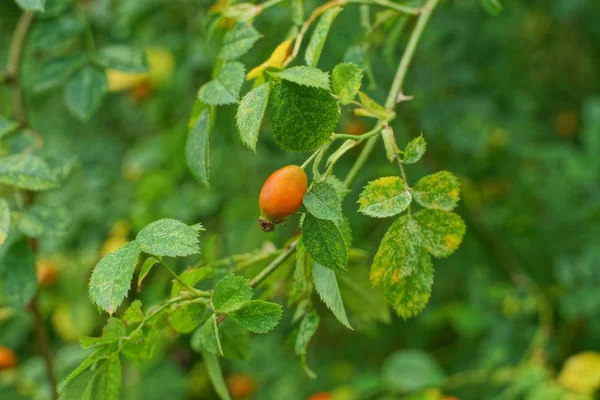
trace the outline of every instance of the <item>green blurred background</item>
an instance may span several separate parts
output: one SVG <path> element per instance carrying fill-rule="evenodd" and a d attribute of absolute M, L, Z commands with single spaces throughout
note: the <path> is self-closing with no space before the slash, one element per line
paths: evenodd
<path fill-rule="evenodd" d="M 350 288 L 341 286 L 354 331 L 346 330 L 322 307 L 322 325 L 309 350 L 308 363 L 319 376 L 309 380 L 285 339 L 291 330 L 289 309 L 276 332 L 253 338 L 248 359 L 224 362 L 225 377 L 248 376 L 254 388 L 251 399 L 305 399 L 318 391 L 331 392 L 334 399 L 408 399 L 395 391 L 399 380 L 420 378 L 394 357 L 416 348 L 434 359 L 443 378 L 437 388 L 416 394 L 409 398 L 439 399 L 448 394 L 464 399 L 574 399 L 556 388 L 557 377 L 568 357 L 583 351 L 600 351 L 600 2 L 593 0 L 504 1 L 504 11 L 495 17 L 486 13 L 479 0 L 445 0 L 438 8 L 425 32 L 406 81 L 405 92 L 415 98 L 400 105 L 394 128 L 401 146 L 422 131 L 429 145 L 424 162 L 408 168 L 411 184 L 424 174 L 446 168 L 461 177 L 462 199 L 458 213 L 465 219 L 468 233 L 456 254 L 436 263 L 432 299 L 422 314 L 406 322 L 386 312 L 369 315 L 374 305 L 356 301 Z M 277 147 L 269 130 L 263 130 L 256 154 L 242 146 L 237 137 L 234 106 L 220 108 L 211 141 L 211 189 L 205 189 L 192 178 L 183 158 L 189 115 L 200 85 L 210 79 L 220 33 L 207 42 L 211 1 L 171 0 L 83 0 L 97 43 L 126 43 L 157 50 L 163 62 L 173 59 L 174 70 L 158 84 L 111 94 L 89 123 L 78 123 L 65 108 L 62 88 L 39 93 L 33 87 L 40 65 L 53 53 L 82 45 L 80 36 L 65 40 L 55 33 L 57 21 L 75 18 L 71 10 L 36 22 L 26 50 L 24 69 L 26 96 L 33 128 L 43 136 L 42 154 L 56 158 L 75 157 L 77 169 L 61 189 L 42 193 L 37 200 L 66 207 L 73 221 L 61 234 L 40 238 L 40 258 L 58 267 L 57 283 L 39 294 L 59 374 L 63 377 L 87 354 L 76 343 L 80 335 L 98 335 L 106 319 L 88 300 L 86 285 L 92 268 L 103 253 L 120 245 L 148 223 L 164 216 L 206 225 L 207 233 L 202 237 L 203 259 L 208 261 L 238 253 L 281 246 L 299 230 L 294 220 L 270 235 L 258 229 L 257 196 L 263 181 L 272 171 L 290 163 L 302 163 L 309 154 L 286 154 Z M 319 66 L 326 71 L 345 59 L 360 62 L 367 70 L 364 86 L 373 98 L 383 102 L 409 33 L 391 20 L 369 34 L 358 28 L 358 7 L 348 7 L 335 21 Z M 215 399 L 200 357 L 189 348 L 189 338 L 167 331 L 159 358 L 143 365 L 127 365 L 123 399 Z M 0 344 L 17 350 L 19 370 L 0 375 L 0 399 L 48 399 L 49 389 L 35 344 L 30 313 L 0 307 Z M 371 219 L 356 213 L 358 193 L 369 180 L 394 173 L 379 145 L 344 202 L 359 257 L 348 276 L 368 290 L 367 269 L 381 238 L 392 221 Z M 254 26 L 265 36 L 241 61 L 249 68 L 261 63 L 286 36 L 290 26 L 289 11 L 284 2 L 258 18 Z M 0 2 L 0 66 L 6 63 L 10 37 L 21 11 L 12 1 Z M 159 301 L 169 289 L 169 275 L 155 271 L 139 296 L 148 304 Z M 35 146 L 37 135 L 22 132 L 2 140 L 2 153 Z M 369 129 L 368 123 L 343 113 L 338 132 Z M 0 114 L 11 116 L 10 89 L 1 87 Z M 340 162 L 335 173 L 343 177 L 358 154 L 358 149 Z M 285 304 L 285 286 L 271 287 L 274 300 Z M 320 2 L 306 0 L 304 9 L 311 10 Z M 185 260 L 178 265 L 180 271 L 195 260 Z"/>

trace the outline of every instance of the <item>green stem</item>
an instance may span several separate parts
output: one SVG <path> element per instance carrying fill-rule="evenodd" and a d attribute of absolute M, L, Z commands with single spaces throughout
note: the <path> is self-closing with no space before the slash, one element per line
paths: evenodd
<path fill-rule="evenodd" d="M 250 281 L 250 287 L 256 287 L 261 283 L 272 273 L 286 260 L 294 253 L 297 247 L 298 241 L 296 240 L 287 247 L 283 253 L 282 253 Z"/>
<path fill-rule="evenodd" d="M 422 9 L 415 27 L 410 37 L 409 42 L 400 62 L 385 104 L 385 107 L 390 110 L 394 110 L 398 97 L 402 90 L 402 86 L 419 41 L 433 11 L 438 4 L 440 0 L 429 0 Z M 378 137 L 377 135 L 369 138 L 363 149 L 345 180 L 344 183 L 346 187 L 349 187 L 356 177 L 358 173 L 372 152 Z"/>
<path fill-rule="evenodd" d="M 261 9 L 263 9 L 260 11 L 263 11 L 268 8 L 276 5 L 286 0 L 270 0 L 260 4 Z"/>
<path fill-rule="evenodd" d="M 382 121 L 379 121 L 377 125 L 371 130 L 365 133 L 360 135 L 342 134 L 333 134 L 332 137 L 334 140 L 343 139 L 348 139 L 352 140 L 361 141 L 365 140 L 377 135 L 383 128 L 384 125 Z"/>
<path fill-rule="evenodd" d="M 420 9 L 402 5 L 386 0 L 348 0 L 348 3 L 352 3 L 370 5 L 379 6 L 393 10 L 403 14 L 410 15 L 419 15 L 421 11 Z"/>
<path fill-rule="evenodd" d="M 431 16 L 433 11 L 438 4 L 440 0 L 428 0 L 422 10 L 415 27 L 412 33 L 397 70 L 387 99 L 385 105 L 387 109 L 393 110 L 397 102 L 397 99 L 402 90 L 402 87 L 406 74 L 414 56 L 415 51 L 425 28 Z"/>
<path fill-rule="evenodd" d="M 301 168 L 304 170 L 318 155 L 321 150 L 321 148 L 319 148 L 301 165 Z"/>
<path fill-rule="evenodd" d="M 378 136 L 374 136 L 369 138 L 366 143 L 358 157 L 345 179 L 344 185 L 349 188 L 356 178 L 358 173 L 372 152 L 377 140 Z"/>
<path fill-rule="evenodd" d="M 81 17 L 85 25 L 85 32 L 84 37 L 89 56 L 95 55 L 96 51 L 94 38 L 93 34 L 89 20 L 86 15 L 84 6 L 80 3 L 78 7 Z"/>
<path fill-rule="evenodd" d="M 201 297 L 210 297 L 210 292 L 198 290 L 190 286 L 182 280 L 181 279 L 162 259 L 158 258 L 156 258 L 159 262 L 173 277 L 176 281 L 191 293 Z"/>
<path fill-rule="evenodd" d="M 23 93 L 20 80 L 20 68 L 25 40 L 27 36 L 35 15 L 33 12 L 24 12 L 18 21 L 13 35 L 9 52 L 9 56 L 7 70 L 4 80 L 12 86 L 12 92 L 13 106 L 16 120 L 22 128 L 28 126 L 28 121 L 26 107 L 23 98 Z"/>

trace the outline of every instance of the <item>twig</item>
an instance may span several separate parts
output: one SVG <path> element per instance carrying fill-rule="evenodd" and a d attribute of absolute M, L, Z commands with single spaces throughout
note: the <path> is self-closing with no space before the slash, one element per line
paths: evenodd
<path fill-rule="evenodd" d="M 23 13 L 20 18 L 15 29 L 11 43 L 7 70 L 4 81 L 12 86 L 13 106 L 17 121 L 22 128 L 28 126 L 28 121 L 25 103 L 24 104 L 22 89 L 20 79 L 20 68 L 25 40 L 34 17 L 34 13 L 29 11 Z"/>
<path fill-rule="evenodd" d="M 38 306 L 37 294 L 32 300 L 29 307 L 33 316 L 35 328 L 37 343 L 45 365 L 47 377 L 52 387 L 53 398 L 58 399 L 58 394 L 56 390 L 57 385 L 52 358 L 49 348 L 49 342 L 43 319 L 42 318 Z"/>
<path fill-rule="evenodd" d="M 402 91 L 402 86 L 407 72 L 415 53 L 416 48 L 424 30 L 435 8 L 438 4 L 440 0 L 429 0 L 422 9 L 415 27 L 412 33 L 405 51 L 400 62 L 385 104 L 385 107 L 390 110 L 394 109 L 399 95 Z M 349 187 L 364 164 L 372 152 L 378 137 L 374 136 L 368 139 L 359 156 L 352 167 L 350 172 L 344 182 L 345 186 Z"/>

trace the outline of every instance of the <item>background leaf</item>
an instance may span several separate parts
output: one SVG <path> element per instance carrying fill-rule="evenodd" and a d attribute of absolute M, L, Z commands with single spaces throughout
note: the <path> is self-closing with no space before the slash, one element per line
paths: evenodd
<path fill-rule="evenodd" d="M 186 144 L 185 153 L 187 164 L 193 176 L 203 185 L 209 186 L 210 174 L 210 163 L 209 140 L 212 129 L 211 117 L 209 109 L 204 109 L 198 117 L 190 131 Z"/>
<path fill-rule="evenodd" d="M 104 71 L 94 66 L 88 65 L 82 69 L 69 79 L 65 88 L 65 102 L 69 111 L 76 117 L 83 121 L 87 121 L 100 107 L 106 95 L 108 88 L 107 79 Z"/>
<path fill-rule="evenodd" d="M 398 351 L 390 355 L 384 363 L 382 367 L 382 378 L 386 386 L 391 390 L 403 393 L 411 393 L 422 389 L 438 387 L 443 382 L 445 375 L 443 371 L 428 353 L 415 349 L 408 349 L 406 350 Z"/>
<path fill-rule="evenodd" d="M 311 310 L 310 312 L 306 314 L 301 322 L 296 335 L 294 347 L 296 354 L 300 356 L 306 355 L 308 345 L 311 340 L 314 336 L 317 331 L 320 322 L 320 318 L 318 314 L 315 310 Z"/>
<path fill-rule="evenodd" d="M 99 60 L 106 68 L 110 68 L 121 71 L 136 73 L 148 71 L 148 63 L 144 51 L 125 45 L 112 45 L 99 49 L 98 56 Z"/>
<path fill-rule="evenodd" d="M 23 9 L 29 11 L 44 11 L 44 8 L 45 0 L 16 0 L 16 3 Z"/>
<path fill-rule="evenodd" d="M 9 239 L 2 250 L 0 262 L 0 280 L 3 285 L 3 289 L 4 299 L 8 305 L 18 309 L 23 308 L 28 304 L 35 294 L 37 289 L 36 272 L 35 256 L 30 247 L 28 242 L 25 238 L 21 238 L 13 240 Z"/>
<path fill-rule="evenodd" d="M 14 186 L 18 188 L 37 191 L 50 189 L 58 187 L 58 183 L 54 175 L 46 162 L 41 158 L 35 155 L 27 154 L 16 154 L 0 157 L 0 183 Z"/>
<path fill-rule="evenodd" d="M 222 373 L 218 358 L 215 356 L 205 351 L 201 353 L 210 379 L 216 392 L 221 400 L 232 400 L 228 392 Z"/>
<path fill-rule="evenodd" d="M 337 16 L 342 11 L 342 7 L 335 7 L 325 12 L 321 17 L 314 30 L 305 52 L 305 60 L 307 65 L 315 67 L 317 66 L 319 60 L 332 23 Z"/>
<path fill-rule="evenodd" d="M 21 217 L 18 224 L 19 229 L 26 235 L 30 237 L 39 237 L 45 235 L 61 235 L 66 233 L 72 224 L 72 218 L 70 212 L 67 208 L 60 206 L 53 206 L 38 204 L 31 207 L 24 212 Z"/>
<path fill-rule="evenodd" d="M 8 237 L 9 232 L 11 224 L 11 212 L 8 204 L 4 198 L 0 198 L 0 245 L 3 245 Z"/>

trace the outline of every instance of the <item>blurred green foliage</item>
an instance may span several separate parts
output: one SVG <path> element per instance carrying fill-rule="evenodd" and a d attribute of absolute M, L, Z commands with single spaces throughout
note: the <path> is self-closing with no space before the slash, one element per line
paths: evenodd
<path fill-rule="evenodd" d="M 402 146 L 423 131 L 428 144 L 423 164 L 409 165 L 413 185 L 420 176 L 445 168 L 460 176 L 463 196 L 458 211 L 468 226 L 464 243 L 454 256 L 437 262 L 432 298 L 422 314 L 406 322 L 388 314 L 370 315 L 368 309 L 384 303 L 377 291 L 371 295 L 373 305 L 353 301 L 353 291 L 370 291 L 366 269 L 391 221 L 372 219 L 356 212 L 358 195 L 368 181 L 391 174 L 381 142 L 342 205 L 352 227 L 354 247 L 366 252 L 340 285 L 354 331 L 347 331 L 323 305 L 320 328 L 306 358 L 318 379 L 309 380 L 285 340 L 291 330 L 290 309 L 284 309 L 283 323 L 270 335 L 253 338 L 247 359 L 224 362 L 225 378 L 246 373 L 256 385 L 252 399 L 303 399 L 319 391 L 333 392 L 334 399 L 440 399 L 443 393 L 465 399 L 568 399 L 591 398 L 565 391 L 573 386 L 555 378 L 568 357 L 583 351 L 600 351 L 600 79 L 600 2 L 589 0 L 506 1 L 502 12 L 492 18 L 477 0 L 448 0 L 437 9 L 423 37 L 405 85 L 405 93 L 415 99 L 401 103 L 393 126 Z M 174 72 L 166 84 L 110 94 L 90 120 L 82 124 L 66 108 L 62 86 L 41 92 L 34 89 L 42 65 L 56 52 L 85 51 L 85 34 L 77 8 L 62 8 L 69 1 L 47 0 L 47 11 L 35 22 L 23 62 L 23 80 L 32 128 L 1 138 L 0 151 L 4 154 L 43 145 L 39 152 L 48 159 L 73 160 L 73 172 L 60 189 L 40 193 L 35 201 L 69 210 L 71 222 L 63 231 L 39 235 L 39 258 L 55 264 L 59 272 L 56 284 L 39 292 L 40 309 L 49 332 L 57 376 L 63 378 L 88 354 L 75 343 L 80 336 L 98 335 L 106 320 L 88 300 L 87 285 L 93 267 L 102 254 L 119 247 L 150 222 L 164 217 L 203 223 L 209 233 L 201 237 L 202 260 L 209 262 L 231 255 L 281 246 L 298 231 L 294 221 L 267 235 L 256 225 L 258 193 L 266 176 L 283 165 L 303 162 L 306 156 L 280 151 L 271 132 L 262 132 L 256 155 L 241 144 L 235 127 L 235 106 L 220 108 L 211 140 L 211 189 L 203 188 L 189 172 L 184 158 L 188 119 L 200 85 L 210 80 L 222 30 L 207 38 L 212 21 L 209 0 L 83 0 L 80 6 L 91 22 L 95 46 L 124 43 L 142 48 L 160 48 L 174 56 Z M 371 97 L 383 102 L 409 33 L 403 23 L 391 19 L 369 33 L 357 27 L 359 7 L 348 7 L 334 22 L 320 60 L 326 71 L 344 60 L 365 61 L 365 85 Z M 122 399 L 216 399 L 200 355 L 188 347 L 189 338 L 168 330 L 155 361 L 126 365 Z M 35 341 L 31 314 L 25 310 L 0 307 L 0 345 L 15 349 L 20 364 L 15 373 L 0 372 L 1 399 L 49 399 L 51 391 Z M 286 37 L 290 24 L 287 4 L 268 9 L 254 24 L 263 36 L 241 60 L 248 68 L 261 64 Z M 0 3 L 0 65 L 6 65 L 12 32 L 21 11 L 11 0 Z M 169 290 L 169 275 L 152 270 L 139 297 L 148 305 L 158 302 Z M 13 116 L 10 88 L 0 86 L 0 115 Z M 341 176 L 348 171 L 359 150 L 354 150 L 336 166 Z M 357 118 L 343 113 L 338 132 L 348 132 Z M 286 297 L 279 285 L 268 288 L 281 303 Z M 309 11 L 320 2 L 306 0 L 305 7 Z M 2 195 L 13 196 L 12 189 L 1 186 Z M 195 260 L 178 263 L 178 272 Z"/>

